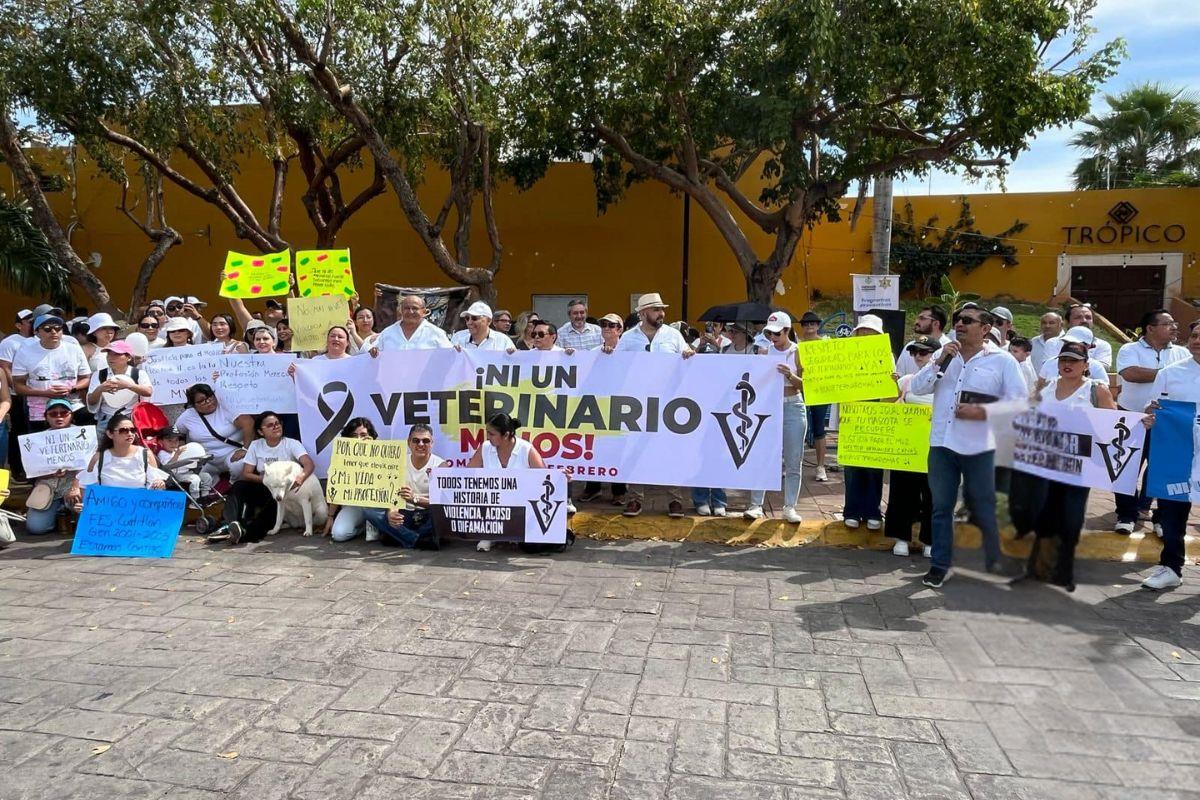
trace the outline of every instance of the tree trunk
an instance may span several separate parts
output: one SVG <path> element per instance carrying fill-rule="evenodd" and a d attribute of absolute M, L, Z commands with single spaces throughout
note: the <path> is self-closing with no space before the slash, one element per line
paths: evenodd
<path fill-rule="evenodd" d="M 889 273 L 893 209 L 893 181 L 891 176 L 877 176 L 874 181 L 873 204 L 872 253 L 871 273 L 877 275 Z"/>
<path fill-rule="evenodd" d="M 776 286 L 782 271 L 781 267 L 760 261 L 755 261 L 748 275 L 745 276 L 747 299 L 753 302 L 757 302 L 770 306 L 774 305 L 773 299 Z"/>
<path fill-rule="evenodd" d="M 145 301 L 150 281 L 159 264 L 163 261 L 172 247 L 183 243 L 182 237 L 173 229 L 169 227 L 158 231 L 154 237 L 154 248 L 145 258 L 139 268 L 129 307 L 129 321 L 136 322 L 132 317 L 136 315 Z"/>
<path fill-rule="evenodd" d="M 33 219 L 46 237 L 57 259 L 76 284 L 86 292 L 92 305 L 98 310 L 120 315 L 120 309 L 114 305 L 105 285 L 82 261 L 74 250 L 45 197 L 37 175 L 22 149 L 17 130 L 10 119 L 6 108 L 0 108 L 3 117 L 0 121 L 0 148 L 23 195 L 30 204 Z"/>

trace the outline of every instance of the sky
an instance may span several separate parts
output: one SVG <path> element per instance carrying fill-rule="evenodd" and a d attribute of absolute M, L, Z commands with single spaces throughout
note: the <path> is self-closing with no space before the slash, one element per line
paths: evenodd
<path fill-rule="evenodd" d="M 1200 4 L 1195 0 L 1099 0 L 1092 24 L 1098 30 L 1092 41 L 1103 43 L 1119 37 L 1126 39 L 1127 54 L 1117 71 L 1093 98 L 1092 111 L 1099 114 L 1105 109 L 1104 94 L 1115 94 L 1132 85 L 1147 82 L 1158 82 L 1172 88 L 1189 88 L 1200 93 Z M 1072 188 L 1071 172 L 1082 154 L 1068 144 L 1078 125 L 1041 132 L 1010 168 L 1003 187 L 1008 192 L 1068 190 Z M 913 179 L 895 182 L 895 194 L 951 194 L 1000 190 L 997 181 L 973 183 L 959 176 L 938 172 L 926 179 Z"/>

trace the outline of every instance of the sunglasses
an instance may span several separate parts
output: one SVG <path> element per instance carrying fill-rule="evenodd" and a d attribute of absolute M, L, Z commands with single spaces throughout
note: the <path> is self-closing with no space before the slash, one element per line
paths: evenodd
<path fill-rule="evenodd" d="M 164 311 L 160 308 L 153 308 L 146 313 L 153 316 L 160 317 L 164 315 Z"/>
<path fill-rule="evenodd" d="M 166 307 L 166 310 L 171 311 L 176 311 L 181 310 L 183 306 L 180 304 L 171 304 Z"/>
<path fill-rule="evenodd" d="M 531 338 L 539 339 L 551 335 L 546 331 L 535 331 L 530 334 Z"/>
<path fill-rule="evenodd" d="M 487 319 L 486 317 L 480 316 L 468 315 L 466 318 L 468 322 L 476 322 Z"/>
<path fill-rule="evenodd" d="M 785 331 L 782 330 L 778 331 L 771 331 L 767 330 L 769 331 L 764 331 L 767 335 L 773 338 L 785 335 Z"/>
<path fill-rule="evenodd" d="M 156 323 L 139 323 L 139 328 L 144 329 L 158 329 L 160 326 Z"/>
<path fill-rule="evenodd" d="M 964 316 L 960 316 L 956 319 L 956 323 L 960 323 L 964 325 L 978 324 L 982 322 L 979 318 Z"/>
<path fill-rule="evenodd" d="M 44 325 L 37 330 L 52 333 L 60 333 L 64 330 L 62 325 Z"/>
<path fill-rule="evenodd" d="M 132 427 L 119 427 L 112 432 L 116 434 L 128 435 L 132 435 L 136 433 L 136 429 Z"/>
<path fill-rule="evenodd" d="M 414 438 L 410 440 L 414 445 L 429 445 L 433 442 L 431 438 Z"/>
<path fill-rule="evenodd" d="M 598 322 L 599 328 L 615 328 L 622 327 L 622 325 L 618 323 L 609 322 L 605 321 Z"/>

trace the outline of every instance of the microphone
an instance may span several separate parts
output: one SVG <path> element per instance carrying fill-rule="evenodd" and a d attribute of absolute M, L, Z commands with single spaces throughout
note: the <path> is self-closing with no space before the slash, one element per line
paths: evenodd
<path fill-rule="evenodd" d="M 935 377 L 935 381 L 941 379 L 944 375 L 947 368 L 953 359 L 955 354 L 945 354 L 938 363 L 937 369 L 937 373 Z"/>

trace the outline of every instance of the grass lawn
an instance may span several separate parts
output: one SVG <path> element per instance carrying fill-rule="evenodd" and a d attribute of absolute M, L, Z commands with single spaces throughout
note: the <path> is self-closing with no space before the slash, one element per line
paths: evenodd
<path fill-rule="evenodd" d="M 1005 306 L 1014 314 L 1014 329 L 1024 337 L 1032 338 L 1040 333 L 1040 316 L 1051 310 L 1062 312 L 1061 307 L 1052 307 L 1003 297 L 1001 298 L 985 298 L 977 302 L 989 309 L 998 306 Z M 822 297 L 813 304 L 813 310 L 825 319 L 839 311 L 845 313 L 848 320 L 852 315 L 852 298 L 845 296 Z M 926 301 L 901 299 L 901 306 L 906 311 L 908 323 L 910 328 L 920 309 L 930 303 Z M 1094 329 L 1096 335 L 1112 344 L 1114 352 L 1125 342 L 1119 341 L 1098 324 Z M 798 308 L 790 309 L 798 315 L 808 309 Z"/>

